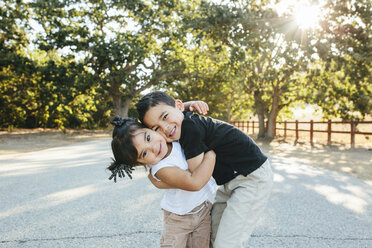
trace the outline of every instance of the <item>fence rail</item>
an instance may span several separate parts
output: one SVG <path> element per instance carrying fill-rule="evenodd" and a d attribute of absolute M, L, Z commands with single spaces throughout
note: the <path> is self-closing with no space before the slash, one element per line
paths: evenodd
<path fill-rule="evenodd" d="M 355 135 L 361 135 L 372 136 L 372 132 L 360 131 L 357 130 L 357 126 L 372 124 L 372 121 L 330 121 L 332 120 L 326 121 L 297 121 L 292 121 L 276 122 L 275 129 L 274 133 L 277 138 L 277 130 L 282 130 L 284 139 L 286 139 L 288 134 L 286 133 L 289 131 L 295 132 L 295 142 L 298 142 L 301 132 L 305 132 L 309 133 L 310 144 L 313 145 L 314 143 L 314 133 L 327 133 L 327 145 L 332 145 L 332 134 L 350 134 L 350 146 L 355 149 Z M 230 123 L 241 129 L 249 134 L 255 134 L 255 129 L 258 130 L 258 121 L 234 121 Z M 341 124 L 343 128 L 348 127 L 347 130 L 338 130 L 334 127 Z M 265 124 L 265 128 L 267 128 L 267 121 Z M 372 130 L 372 126 L 368 130 Z M 309 127 L 304 129 L 304 126 Z"/>

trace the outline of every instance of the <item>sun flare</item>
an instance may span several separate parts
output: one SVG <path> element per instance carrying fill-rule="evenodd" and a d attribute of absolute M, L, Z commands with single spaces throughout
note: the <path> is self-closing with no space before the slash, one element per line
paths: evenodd
<path fill-rule="evenodd" d="M 300 5 L 296 8 L 295 13 L 295 18 L 296 22 L 301 29 L 307 29 L 312 27 L 317 24 L 319 17 L 319 8 L 318 6 L 304 5 Z"/>
<path fill-rule="evenodd" d="M 303 0 L 283 0 L 274 5 L 280 17 L 285 14 L 293 15 L 295 21 L 298 27 L 302 29 L 308 29 L 316 26 L 320 18 L 320 9 L 319 5 L 314 5 L 309 2 L 311 1 Z"/>

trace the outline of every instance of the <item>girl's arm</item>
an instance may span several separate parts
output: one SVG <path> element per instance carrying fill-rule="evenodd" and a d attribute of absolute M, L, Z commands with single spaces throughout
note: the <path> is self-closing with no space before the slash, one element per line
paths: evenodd
<path fill-rule="evenodd" d="M 197 168 L 202 165 L 204 158 L 205 153 L 202 153 L 197 156 L 187 160 L 188 166 L 188 168 L 190 172 L 194 172 L 196 169 Z"/>
<path fill-rule="evenodd" d="M 203 153 L 198 156 L 194 158 L 187 160 L 188 164 L 188 172 L 189 170 L 192 174 L 194 172 L 197 167 L 202 165 L 204 156 L 204 153 Z M 152 175 L 151 170 L 150 168 L 150 172 L 148 176 L 148 177 L 150 181 L 156 188 L 163 189 L 168 189 L 175 188 L 166 183 L 165 182 L 156 180 Z"/>
<path fill-rule="evenodd" d="M 151 170 L 150 171 L 150 172 L 148 176 L 148 177 L 150 181 L 156 188 L 162 189 L 166 189 L 175 188 L 161 181 L 156 180 L 152 175 Z"/>
<path fill-rule="evenodd" d="M 197 167 L 202 165 L 204 161 L 204 153 L 203 153 L 198 156 L 191 159 L 187 160 L 188 164 L 188 171 L 192 173 L 194 172 Z M 151 170 L 150 168 L 150 172 L 148 176 L 148 177 L 150 181 L 156 188 L 163 189 L 168 189 L 175 188 L 166 183 L 165 182 L 156 180 L 152 175 Z M 203 187 L 205 185 L 204 183 Z M 211 158 L 206 158 L 209 159 Z M 213 173 L 213 170 L 212 171 Z"/>
<path fill-rule="evenodd" d="M 159 170 L 156 175 L 161 181 L 173 188 L 177 188 L 190 191 L 198 191 L 204 187 L 204 186 L 209 180 L 211 178 L 215 163 L 216 156 L 213 150 L 206 153 L 202 154 L 192 159 L 194 159 L 200 156 L 203 156 L 201 164 L 192 172 L 188 170 L 183 170 L 177 167 L 166 167 Z"/>
<path fill-rule="evenodd" d="M 184 102 L 183 104 L 185 109 L 191 111 L 196 111 L 200 114 L 206 115 L 209 110 L 208 104 L 203 101 L 196 100 L 198 101 L 192 101 Z"/>

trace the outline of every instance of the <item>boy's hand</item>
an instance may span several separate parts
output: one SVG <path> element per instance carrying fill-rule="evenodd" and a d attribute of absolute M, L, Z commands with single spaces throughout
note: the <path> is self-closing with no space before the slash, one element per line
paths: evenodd
<path fill-rule="evenodd" d="M 206 115 L 209 110 L 208 104 L 203 101 L 190 101 L 190 103 L 189 110 L 192 111 L 196 111 L 201 114 Z"/>

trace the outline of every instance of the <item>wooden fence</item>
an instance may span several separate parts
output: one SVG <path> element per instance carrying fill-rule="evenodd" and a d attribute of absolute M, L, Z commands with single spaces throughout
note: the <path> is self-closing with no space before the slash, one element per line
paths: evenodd
<path fill-rule="evenodd" d="M 302 122 L 295 120 L 297 121 L 292 121 L 276 122 L 275 129 L 275 136 L 278 137 L 276 132 L 281 131 L 282 135 L 281 135 L 285 140 L 287 137 L 289 132 L 295 132 L 295 143 L 297 143 L 300 137 L 300 133 L 304 132 L 309 133 L 309 141 L 312 146 L 314 143 L 314 133 L 327 133 L 327 145 L 332 145 L 332 134 L 345 134 L 349 135 L 350 141 L 350 146 L 355 149 L 355 135 L 363 135 L 370 137 L 368 136 L 372 136 L 372 125 L 372 121 L 332 121 L 330 120 L 325 122 L 323 121 L 306 121 Z M 249 134 L 253 134 L 258 133 L 258 121 L 235 121 L 230 123 L 241 129 L 245 132 Z M 365 125 L 365 131 L 360 131 L 356 128 L 362 126 Z M 342 124 L 342 129 L 349 129 L 347 130 L 340 130 L 340 128 L 336 128 L 336 126 L 341 126 Z M 267 121 L 265 124 L 265 129 L 267 126 Z"/>

